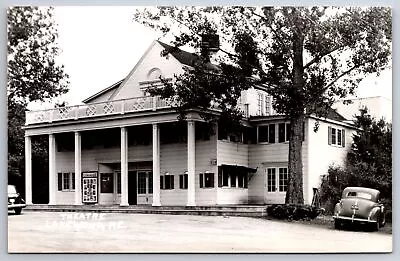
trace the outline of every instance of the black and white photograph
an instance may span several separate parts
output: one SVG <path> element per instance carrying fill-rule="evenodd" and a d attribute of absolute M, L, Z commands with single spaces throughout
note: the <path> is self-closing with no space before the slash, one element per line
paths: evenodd
<path fill-rule="evenodd" d="M 7 7 L 7 68 L 8 187 L 7 246 L 9 254 L 32 253 L 263 253 L 393 253 L 392 213 L 392 8 L 388 6 L 277 6 L 225 5 L 203 6 L 55 6 L 16 5 Z"/>

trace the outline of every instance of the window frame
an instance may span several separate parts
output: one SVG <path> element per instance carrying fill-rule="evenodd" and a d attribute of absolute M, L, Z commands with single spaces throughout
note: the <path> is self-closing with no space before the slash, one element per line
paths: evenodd
<path fill-rule="evenodd" d="M 75 173 L 73 172 L 58 172 L 57 175 L 57 180 L 58 186 L 57 190 L 59 191 L 66 192 L 71 192 L 75 191 L 75 185 L 76 187 L 75 180 Z"/>
<path fill-rule="evenodd" d="M 172 174 L 165 175 L 165 174 L 160 176 L 160 189 L 165 190 L 174 190 L 174 175 Z"/>
<path fill-rule="evenodd" d="M 211 188 L 215 188 L 215 173 L 213 172 L 204 172 L 199 174 L 200 188 L 204 188 L 206 189 Z M 206 183 L 207 179 L 206 175 L 210 177 L 210 181 Z"/>
<path fill-rule="evenodd" d="M 188 174 L 184 173 L 185 174 L 179 174 L 179 187 L 180 189 L 184 189 L 184 190 L 188 189 Z"/>
<path fill-rule="evenodd" d="M 346 137 L 345 138 L 346 133 L 345 130 L 346 129 L 329 126 L 328 127 L 328 145 L 330 145 L 336 147 L 343 147 L 343 149 L 346 145 L 345 141 Z"/>

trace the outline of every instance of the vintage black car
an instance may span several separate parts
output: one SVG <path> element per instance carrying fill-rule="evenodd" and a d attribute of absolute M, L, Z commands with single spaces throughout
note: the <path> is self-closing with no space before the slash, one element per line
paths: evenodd
<path fill-rule="evenodd" d="M 379 198 L 380 194 L 378 190 L 369 188 L 359 187 L 346 187 L 343 191 L 341 200 L 336 204 L 333 217 L 335 225 L 335 229 L 339 229 L 344 223 L 353 223 L 366 224 L 374 230 L 379 230 L 379 228 L 384 226 L 386 221 L 385 209 Z"/>
<path fill-rule="evenodd" d="M 14 210 L 17 215 L 19 215 L 21 212 L 23 207 L 24 209 L 26 206 L 25 202 L 17 191 L 15 186 L 13 185 L 8 185 L 8 210 Z"/>

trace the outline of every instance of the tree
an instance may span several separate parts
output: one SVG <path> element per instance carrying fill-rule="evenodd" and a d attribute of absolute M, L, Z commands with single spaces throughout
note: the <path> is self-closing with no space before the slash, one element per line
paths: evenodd
<path fill-rule="evenodd" d="M 302 124 L 306 116 L 313 114 L 319 117 L 326 117 L 327 111 L 336 100 L 353 94 L 359 82 L 369 73 L 378 73 L 391 62 L 391 10 L 387 8 L 374 8 L 282 7 L 157 7 L 138 10 L 135 14 L 134 20 L 174 38 L 171 43 L 177 47 L 189 46 L 195 49 L 201 58 L 181 75 L 175 77 L 174 82 L 163 81 L 166 88 L 151 91 L 153 94 L 178 99 L 178 110 L 193 107 L 208 108 L 214 104 L 223 105 L 222 113 L 231 116 L 238 116 L 238 111 L 234 109 L 241 91 L 255 85 L 263 86 L 274 99 L 274 108 L 279 113 L 285 114 L 290 121 L 289 156 L 289 173 L 288 188 L 285 203 L 303 204 L 302 139 Z M 211 70 L 207 56 L 207 51 L 201 51 L 201 40 L 204 35 L 219 34 L 221 44 L 215 60 L 218 64 L 218 70 Z"/>
<path fill-rule="evenodd" d="M 7 13 L 8 45 L 7 51 L 8 51 L 7 63 L 8 67 L 8 84 L 7 88 L 8 108 L 8 174 L 10 182 L 17 183 L 22 183 L 21 178 L 24 172 L 24 132 L 22 128 L 25 123 L 25 113 L 28 103 L 38 101 L 46 101 L 68 91 L 68 76 L 64 71 L 64 67 L 56 63 L 56 58 L 60 51 L 56 42 L 58 35 L 56 25 L 53 19 L 53 8 L 48 8 L 24 6 L 25 7 L 13 7 L 9 8 Z M 45 152 L 40 144 L 44 142 L 42 141 L 33 144 L 33 153 L 40 159 L 45 161 L 44 157 Z"/>
<path fill-rule="evenodd" d="M 321 192 L 322 200 L 326 205 L 328 210 L 332 210 L 345 187 L 354 186 L 368 187 L 378 189 L 381 193 L 381 197 L 387 204 L 387 206 L 391 206 L 392 198 L 392 124 L 386 123 L 383 119 L 377 120 L 369 115 L 367 109 L 364 108 L 360 110 L 360 115 L 356 116 L 355 124 L 358 128 L 356 133 L 353 136 L 353 142 L 351 150 L 347 153 L 347 160 L 344 168 L 338 167 L 331 167 L 328 172 L 328 176 L 323 181 L 321 187 Z"/>

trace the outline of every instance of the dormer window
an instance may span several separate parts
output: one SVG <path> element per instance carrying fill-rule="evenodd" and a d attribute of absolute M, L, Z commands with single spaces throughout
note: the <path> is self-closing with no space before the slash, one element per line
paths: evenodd
<path fill-rule="evenodd" d="M 143 96 L 147 96 L 151 95 L 146 90 L 150 87 L 162 87 L 163 85 L 160 79 L 161 77 L 164 78 L 164 76 L 162 72 L 159 68 L 153 68 L 149 70 L 146 76 L 146 80 L 144 81 L 139 82 L 139 85 L 142 92 Z M 167 79 L 170 80 L 172 79 Z"/>

